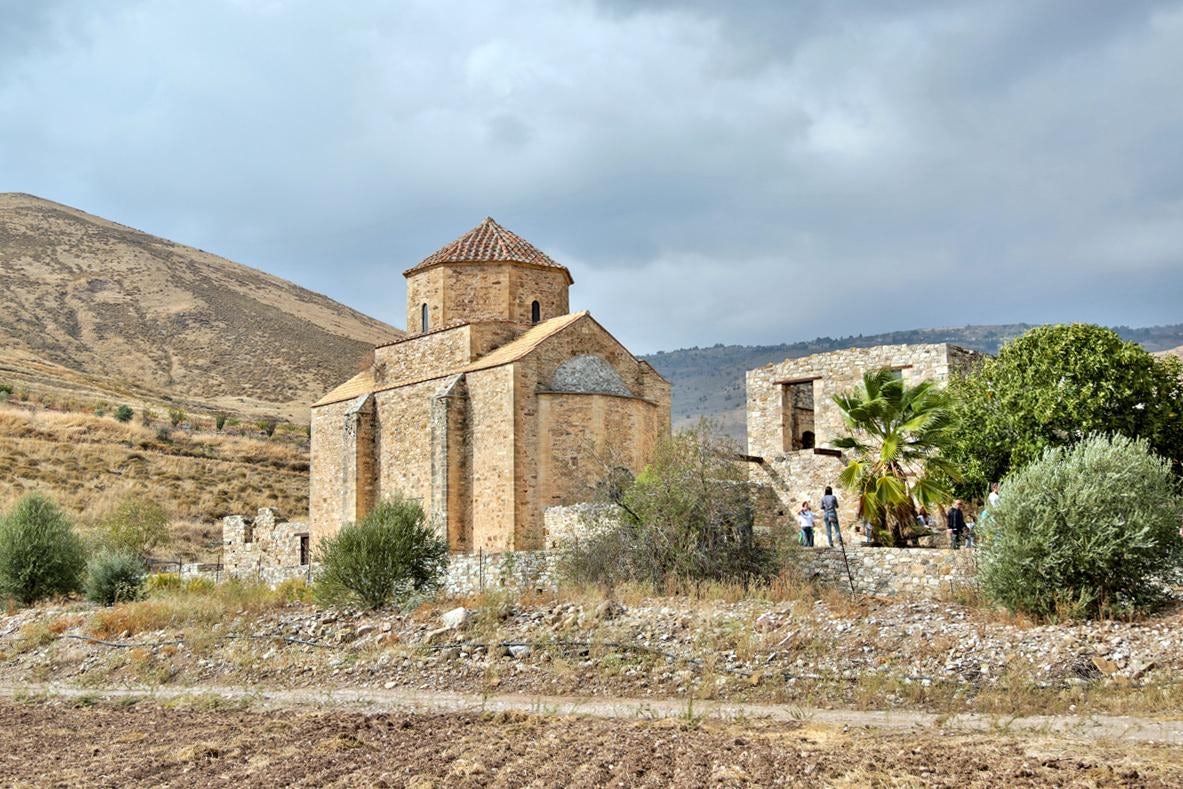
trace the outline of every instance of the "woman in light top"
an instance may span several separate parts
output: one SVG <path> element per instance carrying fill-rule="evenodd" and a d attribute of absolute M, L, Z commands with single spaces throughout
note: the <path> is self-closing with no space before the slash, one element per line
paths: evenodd
<path fill-rule="evenodd" d="M 808 501 L 803 501 L 798 516 L 800 528 L 800 534 L 801 544 L 807 547 L 814 547 L 814 522 L 815 516 Z"/>

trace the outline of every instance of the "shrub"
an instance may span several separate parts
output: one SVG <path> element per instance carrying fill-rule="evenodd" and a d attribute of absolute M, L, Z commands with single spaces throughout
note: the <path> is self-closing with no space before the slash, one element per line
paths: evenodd
<path fill-rule="evenodd" d="M 267 418 L 258 421 L 255 426 L 268 437 L 272 437 L 275 432 L 278 425 L 278 420 L 271 418 Z"/>
<path fill-rule="evenodd" d="M 1166 585 L 1183 568 L 1183 543 L 1178 532 L 1183 505 L 1169 462 L 1150 453 L 1147 441 L 1093 436 L 1070 448 L 1053 448 L 1003 483 L 1000 500 L 979 529 L 980 582 L 986 596 L 1011 610 L 1042 616 L 1079 617 L 1144 610 L 1164 600 Z"/>
<path fill-rule="evenodd" d="M 168 411 L 168 415 L 171 426 L 175 428 L 186 420 L 186 414 L 182 409 L 170 408 Z"/>
<path fill-rule="evenodd" d="M 169 519 L 165 509 L 155 502 L 135 497 L 124 497 L 113 510 L 99 522 L 99 531 L 104 546 L 114 552 L 129 554 L 145 558 L 154 550 L 170 541 Z"/>
<path fill-rule="evenodd" d="M 99 403 L 94 407 L 93 412 L 94 416 L 99 417 L 104 417 L 107 413 L 108 409 L 108 405 L 105 403 Z"/>
<path fill-rule="evenodd" d="M 14 390 L 12 384 L 0 382 L 0 394 L 7 395 L 11 396 Z"/>
<path fill-rule="evenodd" d="M 361 521 L 347 525 L 336 535 L 323 541 L 317 551 L 322 567 L 315 586 L 316 598 L 324 603 L 357 604 L 376 609 L 406 598 L 413 592 L 427 591 L 438 586 L 447 565 L 448 544 L 427 521 L 420 504 L 406 499 L 396 498 L 381 503 Z"/>
<path fill-rule="evenodd" d="M 134 414 L 132 409 L 128 405 L 124 404 L 117 407 L 114 412 L 114 418 L 121 423 L 127 423 L 131 421 Z"/>
<path fill-rule="evenodd" d="M 215 428 L 217 432 L 221 432 L 225 426 L 227 421 L 227 415 L 224 413 L 219 413 L 215 415 Z"/>
<path fill-rule="evenodd" d="M 70 520 L 54 503 L 39 494 L 34 493 L 24 496 L 0 523 L 0 597 L 8 597 L 29 605 L 48 596 L 73 593 L 79 589 L 82 572 L 85 566 L 85 549 Z"/>
<path fill-rule="evenodd" d="M 709 425 L 703 423 L 659 443 L 649 466 L 631 483 L 616 471 L 601 487 L 608 499 L 619 507 L 619 518 L 602 509 L 597 512 L 599 519 L 563 549 L 563 572 L 573 581 L 611 587 L 624 582 L 645 582 L 660 590 L 670 579 L 695 583 L 706 581 L 763 581 L 778 572 L 776 553 L 766 539 L 758 539 L 754 531 L 754 496 L 744 468 L 733 459 L 735 450 L 711 435 Z"/>
<path fill-rule="evenodd" d="M 102 550 L 91 558 L 87 566 L 87 576 L 85 586 L 85 592 L 88 599 L 96 603 L 110 606 L 116 603 L 138 599 L 142 594 L 145 582 L 146 567 L 139 557 L 131 553 L 107 550 Z"/>
<path fill-rule="evenodd" d="M 156 419 L 156 414 L 150 409 L 144 407 L 141 411 L 141 423 L 145 426 L 151 426 Z"/>

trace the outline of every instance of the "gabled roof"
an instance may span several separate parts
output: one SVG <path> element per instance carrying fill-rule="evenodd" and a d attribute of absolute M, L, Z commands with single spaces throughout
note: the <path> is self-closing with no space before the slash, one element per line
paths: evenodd
<path fill-rule="evenodd" d="M 357 375 L 331 391 L 314 404 L 313 408 L 354 399 L 364 394 L 400 388 L 404 386 L 445 378 L 449 376 L 489 369 L 517 362 L 531 353 L 546 341 L 585 318 L 590 321 L 610 339 L 622 348 L 625 348 L 585 310 L 556 317 L 537 324 L 513 340 L 464 366 L 445 369 L 420 377 L 398 381 L 379 387 L 373 375 L 373 368 Z M 661 380 L 665 380 L 643 360 L 637 359 L 638 363 L 648 368 Z"/>
<path fill-rule="evenodd" d="M 349 380 L 333 389 L 312 405 L 314 408 L 320 406 L 352 399 L 364 394 L 374 391 L 375 383 L 372 367 L 349 379 Z"/>
<path fill-rule="evenodd" d="M 474 262 L 514 262 L 536 267 L 559 270 L 565 273 L 570 282 L 571 278 L 568 270 L 524 239 L 503 227 L 490 217 L 486 217 L 479 225 L 438 250 L 413 267 L 404 271 L 404 276 L 445 263 Z"/>
<path fill-rule="evenodd" d="M 463 368 L 462 372 L 471 372 L 499 366 L 519 360 L 534 350 L 544 341 L 572 325 L 579 320 L 590 315 L 586 310 L 575 313 L 566 314 L 540 322 L 515 339 L 497 348 Z"/>

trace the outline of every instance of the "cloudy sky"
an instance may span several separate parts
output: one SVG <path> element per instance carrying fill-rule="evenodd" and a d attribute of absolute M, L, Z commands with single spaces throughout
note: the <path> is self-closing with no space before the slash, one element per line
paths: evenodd
<path fill-rule="evenodd" d="M 1100 0 L 941 2 L 448 2 L 230 0 L 129 2 L 0 0 L 0 191 L 32 192 L 278 274 L 399 326 L 403 320 L 403 270 L 490 214 L 572 268 L 572 308 L 588 308 L 639 352 L 726 342 L 766 343 L 929 326 L 1074 320 L 1139 326 L 1183 321 L 1183 4 Z"/>

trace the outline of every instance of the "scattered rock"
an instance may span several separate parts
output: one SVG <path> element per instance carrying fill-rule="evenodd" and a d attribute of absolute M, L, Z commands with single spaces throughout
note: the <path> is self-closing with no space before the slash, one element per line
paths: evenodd
<path fill-rule="evenodd" d="M 1118 665 L 1111 660 L 1100 656 L 1095 656 L 1091 659 L 1093 664 L 1104 676 L 1112 676 L 1118 669 Z"/>
<path fill-rule="evenodd" d="M 471 614 L 465 607 L 461 606 L 450 610 L 444 613 L 440 618 L 441 623 L 445 629 L 458 629 L 464 626 L 470 618 Z"/>
<path fill-rule="evenodd" d="M 620 603 L 614 600 L 605 600 L 596 607 L 595 612 L 596 619 L 602 621 L 610 621 L 618 618 L 623 615 L 626 611 L 625 607 Z"/>

